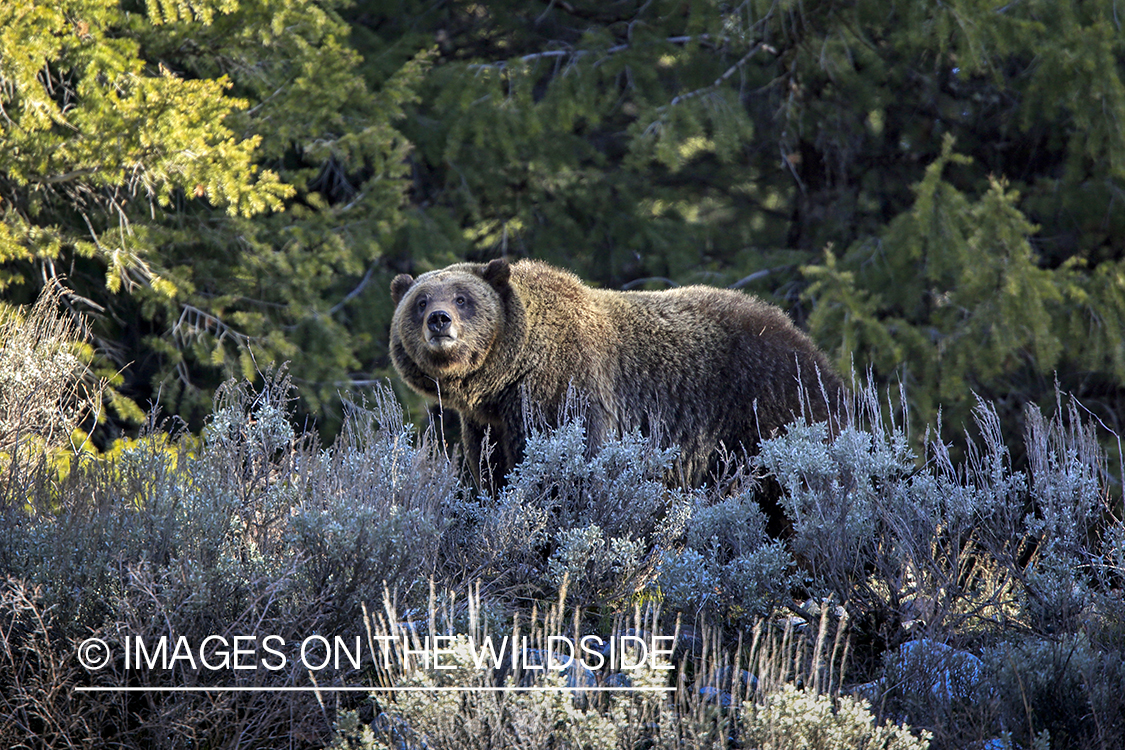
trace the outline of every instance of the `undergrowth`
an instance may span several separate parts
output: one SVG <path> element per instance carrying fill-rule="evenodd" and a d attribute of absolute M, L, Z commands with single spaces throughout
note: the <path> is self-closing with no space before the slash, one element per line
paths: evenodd
<path fill-rule="evenodd" d="M 1053 415 L 1027 410 L 1026 466 L 1015 467 L 992 406 L 981 402 L 961 460 L 942 443 L 915 439 L 863 388 L 831 427 L 797 421 L 736 471 L 763 479 L 685 491 L 664 484 L 676 454 L 636 434 L 625 435 L 588 460 L 580 415 L 556 429 L 533 431 L 525 460 L 496 494 L 476 492 L 432 433 L 417 434 L 388 388 L 349 402 L 341 436 L 327 449 L 292 424 L 295 389 L 283 370 L 220 389 L 202 439 L 168 434 L 154 417 L 143 435 L 105 456 L 75 454 L 66 472 L 48 458 L 7 463 L 0 491 L 0 743 L 16 747 L 520 747 L 1111 748 L 1125 746 L 1125 602 L 1122 598 L 1125 535 L 1095 431 L 1078 404 L 1061 399 Z M 604 665 L 551 670 L 550 637 L 667 639 L 661 667 L 629 672 Z M 371 644 L 447 636 L 452 670 L 411 672 L 401 652 L 384 660 Z M 214 663 L 244 640 L 255 668 L 206 668 L 186 657 L 138 669 L 136 641 L 154 649 L 161 636 Z M 488 634 L 527 642 L 543 673 L 509 662 L 480 670 L 463 640 Z M 338 639 L 366 655 L 309 668 L 300 647 L 312 635 L 317 657 Z M 770 539 L 758 492 L 775 492 L 792 530 L 788 538 Z M 113 658 L 101 669 L 85 669 L 77 656 L 87 638 L 104 640 Z M 159 688 L 182 687 L 316 687 L 312 692 L 161 692 Z M 513 689 L 431 694 L 385 688 L 455 685 Z M 672 692 L 594 691 L 590 687 L 673 687 Z M 146 692 L 78 692 L 79 687 L 142 687 Z M 373 692 L 330 692 L 333 687 L 366 687 Z"/>

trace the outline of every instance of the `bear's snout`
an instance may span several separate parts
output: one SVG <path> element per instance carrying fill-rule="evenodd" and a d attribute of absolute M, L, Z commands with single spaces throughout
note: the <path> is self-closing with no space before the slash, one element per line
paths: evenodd
<path fill-rule="evenodd" d="M 427 321 L 427 325 L 431 332 L 435 334 L 442 334 L 447 332 L 452 323 L 452 319 L 448 313 L 442 310 L 435 310 L 429 314 Z"/>
<path fill-rule="evenodd" d="M 432 310 L 426 317 L 427 339 L 430 344 L 444 347 L 456 341 L 457 333 L 453 318 L 447 311 L 440 309 Z"/>

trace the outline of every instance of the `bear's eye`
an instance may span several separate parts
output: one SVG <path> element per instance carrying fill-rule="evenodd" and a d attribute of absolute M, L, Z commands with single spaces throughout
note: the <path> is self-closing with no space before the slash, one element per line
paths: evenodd
<path fill-rule="evenodd" d="M 466 298 L 463 296 L 459 296 L 455 298 L 455 302 L 459 307 L 463 307 L 466 303 Z"/>
<path fill-rule="evenodd" d="M 424 311 L 427 305 L 427 301 L 424 297 L 418 300 L 417 306 L 419 311 Z"/>

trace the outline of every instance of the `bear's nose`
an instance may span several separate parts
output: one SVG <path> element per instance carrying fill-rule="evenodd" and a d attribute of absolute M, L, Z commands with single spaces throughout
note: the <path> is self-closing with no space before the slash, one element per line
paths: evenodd
<path fill-rule="evenodd" d="M 450 315 L 444 311 L 440 310 L 435 310 L 428 315 L 427 320 L 427 327 L 434 333 L 440 333 L 448 329 L 452 322 Z"/>

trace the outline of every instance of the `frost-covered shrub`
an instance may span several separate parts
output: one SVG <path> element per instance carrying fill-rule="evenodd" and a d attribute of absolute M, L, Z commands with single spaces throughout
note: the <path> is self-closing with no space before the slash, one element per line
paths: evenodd
<path fill-rule="evenodd" d="M 918 470 L 904 430 L 884 427 L 876 406 L 869 411 L 871 426 L 864 431 L 853 420 L 830 437 L 825 425 L 795 422 L 785 435 L 763 441 L 758 461 L 778 480 L 782 489 L 781 506 L 792 523 L 791 551 L 804 568 L 806 591 L 815 599 L 833 598 L 848 602 L 855 619 L 853 624 L 863 638 L 894 642 L 908 637 L 902 626 L 912 622 L 940 623 L 960 607 L 959 597 L 973 595 L 956 582 L 963 577 L 968 541 L 979 518 L 977 496 L 957 491 L 949 476 Z"/>
<path fill-rule="evenodd" d="M 696 550 L 688 548 L 678 551 L 668 551 L 664 553 L 660 563 L 657 583 L 667 605 L 671 610 L 684 611 L 693 614 L 700 612 L 711 603 L 717 588 L 714 576 L 708 568 L 708 561 L 704 554 Z M 717 610 L 719 605 L 715 602 L 710 609 Z"/>
<path fill-rule="evenodd" d="M 1089 535 L 1104 522 L 1103 514 L 1107 506 L 1107 477 L 1102 453 L 1093 424 L 1082 420 L 1077 403 L 1072 399 L 1065 408 L 1059 402 L 1055 418 L 1048 420 L 1036 407 L 1026 409 L 1027 430 L 1025 438 L 1029 467 L 1031 498 L 1034 504 L 1034 515 L 1028 519 L 1028 531 L 1038 539 L 1043 557 L 1081 556 L 1089 541 Z"/>
<path fill-rule="evenodd" d="M 751 491 L 747 491 L 708 505 L 709 496 L 698 493 L 694 497 L 683 535 L 683 547 L 662 550 L 657 583 L 667 605 L 694 615 L 729 618 L 744 624 L 766 615 L 786 598 L 793 581 L 793 560 L 783 544 L 766 535 L 766 520 Z"/>
<path fill-rule="evenodd" d="M 859 748 L 866 750 L 928 750 L 930 735 L 925 731 L 917 738 L 908 727 L 887 723 L 877 725 L 866 702 L 843 696 L 835 700 L 827 696 L 798 690 L 791 684 L 766 697 L 761 705 L 751 701 L 743 703 L 745 739 L 746 745 L 761 750 L 841 750 Z"/>
<path fill-rule="evenodd" d="M 659 448 L 655 442 L 634 432 L 606 442 L 592 457 L 586 457 L 585 426 L 580 416 L 553 430 L 532 432 L 528 438 L 524 460 L 515 467 L 501 495 L 501 502 L 531 503 L 548 511 L 551 522 L 561 528 L 573 528 L 596 524 L 610 537 L 651 534 L 670 496 L 663 480 L 675 460 L 676 450 Z"/>
<path fill-rule="evenodd" d="M 437 569 L 445 524 L 441 513 L 460 490 L 453 467 L 424 440 L 419 444 L 399 405 L 388 390 L 378 390 L 371 406 L 346 402 L 345 419 L 339 438 L 330 449 L 303 456 L 300 468 L 301 485 L 288 522 L 285 540 L 291 553 L 304 560 L 298 575 L 305 585 L 334 602 L 342 622 L 357 616 L 361 603 L 381 601 L 384 584 L 399 591 L 420 590 Z"/>
<path fill-rule="evenodd" d="M 894 646 L 920 628 L 933 637 L 965 628 L 1001 630 L 1014 622 L 1048 631 L 1072 627 L 1091 586 L 1105 587 L 1109 575 L 1104 540 L 1112 539 L 1103 458 L 1091 429 L 1083 426 L 1074 407 L 1045 420 L 1033 407 L 1028 410 L 1028 472 L 1013 469 L 994 408 L 982 402 L 975 412 L 979 441 L 967 439 L 965 460 L 955 463 L 947 446 L 937 441 L 927 444 L 924 464 L 916 460 L 904 427 L 886 424 L 872 393 L 860 393 L 859 415 L 830 436 L 822 425 L 793 424 L 786 435 L 762 442 L 760 462 L 782 486 L 781 506 L 793 522 L 792 550 L 807 571 L 809 592 L 818 598 L 835 594 L 857 615 L 856 627 L 876 644 Z"/>
<path fill-rule="evenodd" d="M 606 538 L 596 523 L 583 528 L 558 531 L 556 538 L 557 545 L 548 562 L 548 573 L 553 583 L 561 587 L 565 581 L 573 586 L 589 589 L 595 601 L 632 593 L 621 589 L 622 584 L 632 581 L 641 563 L 644 551 L 642 541 L 617 538 Z"/>
<path fill-rule="evenodd" d="M 903 432 L 877 433 L 846 425 L 830 440 L 825 423 L 809 425 L 799 420 L 783 436 L 762 442 L 760 457 L 762 465 L 779 480 L 783 490 L 781 505 L 793 524 L 792 550 L 807 563 L 815 580 L 825 590 L 816 592 L 825 595 L 835 592 L 845 598 L 880 555 L 891 551 L 882 546 L 884 534 L 895 532 L 889 524 L 913 520 L 923 508 L 909 507 L 914 499 L 909 494 L 908 478 L 912 472 L 914 456 L 910 452 Z"/>
<path fill-rule="evenodd" d="M 649 549 L 683 530 L 664 518 L 684 500 L 683 493 L 668 488 L 663 481 L 674 460 L 676 451 L 657 447 L 655 442 L 633 433 L 606 442 L 592 457 L 587 454 L 583 420 L 578 416 L 551 430 L 531 430 L 524 459 L 509 475 L 508 482 L 495 500 L 482 497 L 471 503 L 462 501 L 451 507 L 458 527 L 455 533 L 466 541 L 460 554 L 467 556 L 466 564 L 487 571 L 508 585 L 527 586 L 547 592 L 567 574 L 570 594 L 587 603 L 628 595 L 647 573 Z"/>

